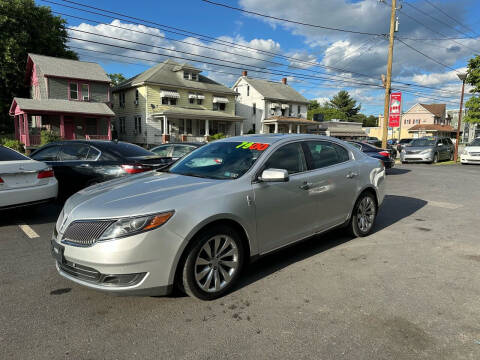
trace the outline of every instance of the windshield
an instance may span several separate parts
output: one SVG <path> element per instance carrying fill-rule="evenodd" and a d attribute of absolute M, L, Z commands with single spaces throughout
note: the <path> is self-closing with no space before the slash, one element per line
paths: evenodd
<path fill-rule="evenodd" d="M 269 144 L 249 142 L 225 142 L 214 142 L 204 146 L 191 153 L 176 163 L 170 168 L 169 172 L 177 174 L 215 179 L 236 179 L 240 177 L 249 170 L 262 153 L 262 152 L 268 148 Z"/>
<path fill-rule="evenodd" d="M 468 146 L 480 146 L 480 138 L 476 138 L 478 139 L 473 140 Z"/>
<path fill-rule="evenodd" d="M 423 139 L 416 139 L 410 142 L 410 146 L 413 147 L 422 147 L 435 146 L 435 139 L 430 139 L 424 138 L 426 139 L 421 138 Z"/>

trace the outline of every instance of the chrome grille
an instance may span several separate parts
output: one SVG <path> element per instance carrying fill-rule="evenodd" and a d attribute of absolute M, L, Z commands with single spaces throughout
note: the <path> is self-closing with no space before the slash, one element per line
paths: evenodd
<path fill-rule="evenodd" d="M 64 242 L 80 246 L 89 246 L 94 244 L 95 242 L 101 235 L 114 221 L 110 220 L 106 220 L 102 221 L 82 221 L 74 222 L 69 225 L 62 238 L 62 242 Z"/>

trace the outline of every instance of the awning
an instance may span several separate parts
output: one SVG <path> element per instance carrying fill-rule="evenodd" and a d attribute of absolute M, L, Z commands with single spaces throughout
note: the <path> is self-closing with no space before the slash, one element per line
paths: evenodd
<path fill-rule="evenodd" d="M 188 97 L 190 99 L 196 99 L 197 97 L 197 95 L 195 94 L 189 94 Z"/>
<path fill-rule="evenodd" d="M 287 104 L 282 104 L 281 107 L 283 109 L 288 109 L 289 107 L 289 105 Z"/>
<path fill-rule="evenodd" d="M 162 90 L 160 93 L 160 97 L 163 98 L 180 98 L 179 92 L 173 91 Z"/>
<path fill-rule="evenodd" d="M 213 99 L 213 103 L 229 103 L 229 100 L 227 98 L 221 97 L 214 97 Z"/>
<path fill-rule="evenodd" d="M 271 109 L 275 109 L 276 108 L 281 106 L 277 103 L 271 103 L 270 106 Z"/>
<path fill-rule="evenodd" d="M 201 94 L 198 94 L 196 95 L 197 99 L 204 100 L 205 98 L 205 96 Z"/>

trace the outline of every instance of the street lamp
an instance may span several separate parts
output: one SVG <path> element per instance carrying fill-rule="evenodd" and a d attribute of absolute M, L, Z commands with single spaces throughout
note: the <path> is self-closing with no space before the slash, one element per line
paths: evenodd
<path fill-rule="evenodd" d="M 456 139 L 454 156 L 454 160 L 456 163 L 458 158 L 458 154 L 459 136 L 461 127 L 462 113 L 463 106 L 464 92 L 465 82 L 467 75 L 467 73 L 459 73 L 457 75 L 462 82 L 462 90 L 461 95 L 460 108 L 457 127 Z"/>

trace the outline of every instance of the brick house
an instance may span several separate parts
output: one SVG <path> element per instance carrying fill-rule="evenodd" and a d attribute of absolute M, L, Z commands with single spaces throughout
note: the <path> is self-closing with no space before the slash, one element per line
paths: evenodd
<path fill-rule="evenodd" d="M 44 129 L 53 131 L 59 134 L 62 139 L 111 139 L 111 132 L 110 123 L 114 114 L 109 106 L 110 100 L 110 80 L 101 66 L 96 63 L 79 61 L 33 54 L 29 54 L 27 59 L 26 74 L 25 78 L 30 87 L 30 98 L 14 98 L 9 112 L 14 120 L 16 138 L 28 148 L 38 147 L 40 143 L 40 131 Z"/>

